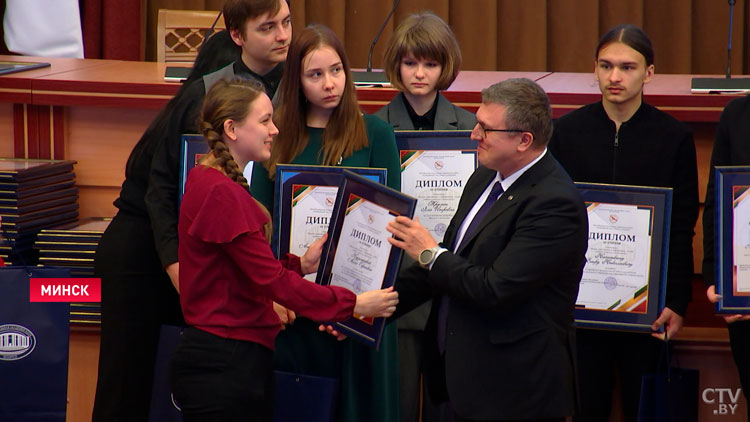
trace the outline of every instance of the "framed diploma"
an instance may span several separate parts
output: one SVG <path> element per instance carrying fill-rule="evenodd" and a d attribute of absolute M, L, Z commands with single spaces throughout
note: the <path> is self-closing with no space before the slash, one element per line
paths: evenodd
<path fill-rule="evenodd" d="M 272 247 L 278 258 L 288 253 L 302 256 L 311 243 L 327 232 L 337 193 L 344 170 L 352 171 L 377 183 L 384 184 L 386 180 L 387 169 L 296 165 L 285 165 L 277 164 L 274 203 L 274 232 Z M 305 277 L 315 281 L 315 274 Z"/>
<path fill-rule="evenodd" d="M 180 201 L 184 193 L 186 180 L 189 171 L 197 165 L 200 160 L 208 151 L 208 146 L 202 135 L 196 134 L 184 134 L 182 137 L 180 160 L 180 174 L 179 195 Z"/>
<path fill-rule="evenodd" d="M 430 232 L 436 241 L 441 242 L 450 221 L 456 211 L 465 184 L 477 167 L 477 142 L 470 139 L 471 131 L 398 131 L 395 136 L 400 155 L 402 192 L 417 198 L 417 207 L 414 214 Z"/>
<path fill-rule="evenodd" d="M 721 297 L 716 306 L 717 313 L 728 314 L 750 314 L 750 167 L 715 167 L 715 198 L 716 202 L 715 223 L 716 291 Z"/>
<path fill-rule="evenodd" d="M 320 284 L 344 287 L 357 294 L 392 286 L 397 276 L 402 250 L 391 246 L 387 239 L 392 236 L 386 229 L 386 225 L 397 216 L 402 215 L 412 218 L 416 205 L 416 199 L 349 171 L 343 171 L 343 178 L 339 187 L 328 230 L 329 237 L 323 250 L 316 282 Z M 348 320 L 334 324 L 338 330 L 377 349 L 379 345 L 386 318 L 366 318 L 355 314 Z"/>
<path fill-rule="evenodd" d="M 576 183 L 587 207 L 589 226 L 588 249 L 586 253 L 587 262 L 584 268 L 576 303 L 575 316 L 576 326 L 586 327 L 650 332 L 652 324 L 664 307 L 672 195 L 672 189 L 648 187 Z"/>
<path fill-rule="evenodd" d="M 184 134 L 182 137 L 180 160 L 180 177 L 179 198 L 181 199 L 184 194 L 185 185 L 188 173 L 193 167 L 195 167 L 205 154 L 208 153 L 209 148 L 203 136 L 198 134 Z M 249 185 L 251 182 L 252 170 L 254 162 L 250 161 L 243 170 L 243 174 L 247 180 Z"/>

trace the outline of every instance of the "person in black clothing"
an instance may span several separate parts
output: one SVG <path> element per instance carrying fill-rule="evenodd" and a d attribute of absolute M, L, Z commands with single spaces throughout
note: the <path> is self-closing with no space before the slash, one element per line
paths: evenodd
<path fill-rule="evenodd" d="M 642 101 L 643 86 L 654 76 L 653 52 L 650 41 L 641 29 L 632 25 L 623 25 L 614 28 L 604 35 L 596 50 L 595 75 L 602 93 L 602 101 L 585 106 L 562 117 L 556 122 L 550 149 L 575 182 L 582 182 L 669 187 L 674 188 L 671 220 L 666 299 L 665 307 L 652 326 L 653 331 L 663 327 L 671 339 L 681 327 L 691 294 L 690 284 L 693 273 L 692 239 L 698 212 L 697 168 L 695 147 L 692 134 L 686 126 L 667 114 Z M 609 419 L 614 369 L 618 369 L 621 382 L 623 412 L 627 421 L 636 421 L 642 373 L 655 372 L 662 343 L 652 337 L 663 338 L 665 334 L 646 334 L 579 329 L 577 333 L 578 367 L 580 374 L 581 410 L 575 421 L 603 421 Z"/>
<path fill-rule="evenodd" d="M 157 249 L 163 265 L 175 286 L 178 280 L 177 237 L 180 138 L 184 133 L 197 133 L 196 122 L 203 97 L 212 84 L 221 79 L 254 78 L 262 83 L 269 97 L 273 98 L 283 73 L 283 66 L 291 39 L 291 16 L 286 0 L 226 0 L 222 9 L 227 29 L 234 43 L 242 48 L 241 59 L 213 73 L 204 76 L 188 86 L 182 99 L 176 105 L 164 139 L 156 149 L 146 194 L 146 205 L 152 222 Z"/>
<path fill-rule="evenodd" d="M 102 280 L 102 313 L 98 379 L 92 421 L 130 420 L 146 420 L 149 410 L 153 373 L 161 324 L 183 325 L 183 321 L 177 292 L 166 273 L 157 253 L 151 223 L 144 198 L 148 185 L 148 179 L 155 149 L 165 135 L 176 106 L 186 93 L 186 87 L 204 74 L 214 71 L 239 58 L 239 51 L 225 30 L 208 39 L 202 47 L 189 77 L 174 97 L 157 116 L 145 132 L 130 154 L 120 195 L 114 203 L 118 212 L 101 238 L 95 257 L 95 272 Z"/>
<path fill-rule="evenodd" d="M 715 291 L 716 262 L 715 255 L 715 213 L 716 209 L 714 167 L 719 166 L 750 166 L 750 106 L 750 96 L 735 99 L 728 103 L 721 115 L 713 147 L 703 215 L 703 238 L 704 252 L 702 266 L 702 271 L 707 289 L 707 296 L 710 301 L 716 303 L 719 299 Z M 746 401 L 750 404 L 750 315 L 724 315 L 728 328 L 731 348 Z M 748 411 L 747 420 L 750 420 L 750 405 Z"/>
<path fill-rule="evenodd" d="M 223 8 L 227 30 L 216 34 L 202 47 L 187 81 L 151 124 L 133 150 L 126 165 L 126 177 L 119 197 L 115 202 L 118 212 L 100 241 L 95 258 L 95 272 L 102 280 L 102 323 L 98 380 L 92 421 L 134 421 L 147 420 L 150 405 L 153 371 L 161 324 L 183 324 L 178 295 L 177 233 L 178 210 L 179 154 L 182 133 L 195 133 L 196 118 L 208 85 L 204 79 L 215 83 L 217 73 L 230 77 L 234 74 L 261 80 L 268 94 L 272 97 L 280 79 L 291 32 L 289 9 L 285 0 L 227 0 Z"/>

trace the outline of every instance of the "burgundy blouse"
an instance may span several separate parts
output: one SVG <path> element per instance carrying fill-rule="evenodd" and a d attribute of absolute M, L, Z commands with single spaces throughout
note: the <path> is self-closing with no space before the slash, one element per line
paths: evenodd
<path fill-rule="evenodd" d="M 190 171 L 181 205 L 178 228 L 179 240 L 179 281 L 181 305 L 186 322 L 190 325 L 221 337 L 257 342 L 273 350 L 275 337 L 280 329 L 280 321 L 271 304 L 275 301 L 303 316 L 320 321 L 341 321 L 352 315 L 356 297 L 351 291 L 338 287 L 317 285 L 302 278 L 299 256 L 289 255 L 281 262 L 275 258 L 261 228 L 269 220 L 245 189 L 217 170 L 199 165 Z"/>

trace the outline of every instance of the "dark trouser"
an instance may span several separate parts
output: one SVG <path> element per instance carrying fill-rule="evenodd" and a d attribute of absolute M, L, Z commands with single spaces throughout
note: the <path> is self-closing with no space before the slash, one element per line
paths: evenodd
<path fill-rule="evenodd" d="M 507 420 L 489 421 L 483 420 L 480 422 L 565 422 L 566 418 L 562 417 L 563 418 L 555 418 L 535 419 L 513 420 Z M 479 422 L 481 421 L 470 419 L 465 419 L 455 414 L 453 417 L 454 418 L 452 422 Z"/>
<path fill-rule="evenodd" d="M 424 331 L 398 329 L 399 373 L 401 397 L 401 406 L 402 412 L 401 417 L 403 422 L 418 422 L 420 412 L 419 403 L 420 379 L 422 372 L 422 362 Z M 422 389 L 422 420 L 426 422 L 440 420 L 441 406 L 434 403 L 429 395 L 429 390 L 426 385 Z"/>
<path fill-rule="evenodd" d="M 179 304 L 179 298 L 167 275 L 161 267 L 154 245 L 151 228 L 148 220 L 124 215 L 120 213 L 111 223 L 101 240 L 95 256 L 95 272 L 102 280 L 102 319 L 97 388 L 92 418 L 93 422 L 144 421 L 148 420 L 153 380 L 153 374 L 161 324 L 184 325 Z"/>
<path fill-rule="evenodd" d="M 448 422 L 521 422 L 565 422 L 567 418 L 563 417 L 530 419 L 508 419 L 490 420 L 482 419 L 482 420 L 463 418 L 454 411 L 449 402 L 447 402 L 441 407 L 442 415 L 433 421 Z M 432 422 L 433 420 L 429 419 L 422 419 L 426 422 Z"/>
<path fill-rule="evenodd" d="M 633 422 L 637 420 L 642 374 L 655 373 L 664 343 L 646 333 L 633 333 L 579 329 L 577 333 L 577 360 L 581 398 L 581 411 L 573 420 L 577 422 L 585 421 L 600 422 L 609 420 L 615 370 L 619 375 L 621 391 L 622 409 L 626 422 Z"/>
<path fill-rule="evenodd" d="M 179 345 L 173 355 L 170 367 L 170 383 L 176 403 L 181 407 L 184 422 L 203 421 L 229 422 L 236 421 L 247 421 L 270 422 L 273 418 L 274 394 L 273 351 L 257 343 L 239 340 L 221 338 L 195 328 L 189 327 L 185 331 Z"/>
<path fill-rule="evenodd" d="M 750 321 L 738 321 L 728 325 L 731 349 L 738 372 L 744 396 L 746 400 L 748 412 L 747 419 L 750 422 Z"/>

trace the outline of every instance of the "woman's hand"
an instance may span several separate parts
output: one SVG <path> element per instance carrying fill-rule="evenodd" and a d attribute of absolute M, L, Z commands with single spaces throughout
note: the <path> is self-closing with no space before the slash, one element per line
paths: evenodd
<path fill-rule="evenodd" d="M 174 262 L 166 267 L 165 270 L 167 273 L 173 286 L 179 295 L 180 290 L 179 289 L 179 262 Z"/>
<path fill-rule="evenodd" d="M 311 244 L 305 253 L 300 259 L 302 272 L 305 274 L 309 274 L 317 272 L 323 247 L 327 239 L 328 235 L 326 232 L 325 234 Z"/>
<path fill-rule="evenodd" d="M 284 330 L 286 326 L 292 324 L 296 318 L 295 312 L 273 301 L 273 308 L 279 317 L 281 321 L 281 329 Z"/>
<path fill-rule="evenodd" d="M 724 315 L 722 316 L 727 323 L 732 323 L 737 321 L 741 321 L 750 320 L 750 315 L 737 314 L 735 315 Z M 706 295 L 708 299 L 711 303 L 717 303 L 721 299 L 720 295 L 716 294 L 715 290 L 715 286 L 712 285 L 707 288 Z"/>
<path fill-rule="evenodd" d="M 357 295 L 354 311 L 356 314 L 367 317 L 389 317 L 395 312 L 398 301 L 398 292 L 394 291 L 392 287 L 380 290 L 374 290 Z"/>

